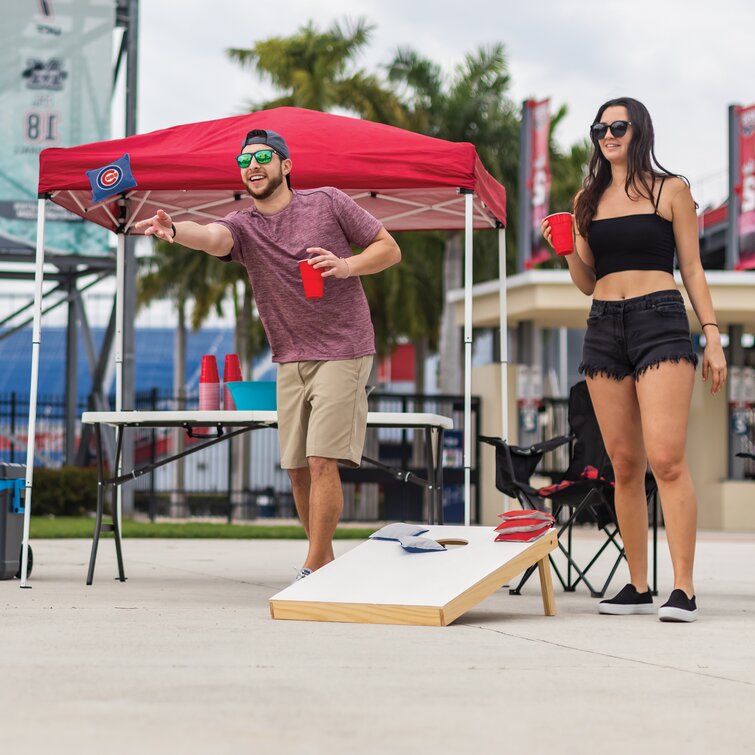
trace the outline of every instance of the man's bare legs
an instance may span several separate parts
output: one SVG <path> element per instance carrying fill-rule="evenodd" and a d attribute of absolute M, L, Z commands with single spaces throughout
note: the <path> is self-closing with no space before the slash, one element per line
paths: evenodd
<path fill-rule="evenodd" d="M 311 456 L 308 460 L 308 467 L 288 470 L 292 485 L 297 512 L 309 540 L 309 548 L 304 567 L 313 571 L 325 565 L 334 559 L 332 540 L 343 509 L 343 495 L 337 460 Z"/>
<path fill-rule="evenodd" d="M 310 475 L 308 466 L 299 468 L 288 469 L 288 473 L 292 484 L 292 491 L 297 514 L 308 538 L 310 537 L 309 522 Z"/>

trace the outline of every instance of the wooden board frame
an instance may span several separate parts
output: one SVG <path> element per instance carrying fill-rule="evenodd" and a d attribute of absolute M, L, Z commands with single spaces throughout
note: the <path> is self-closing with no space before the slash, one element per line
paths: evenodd
<path fill-rule="evenodd" d="M 527 548 L 442 606 L 376 604 L 276 599 L 277 595 L 270 599 L 270 611 L 273 619 L 382 624 L 434 626 L 447 626 L 533 564 L 538 566 L 544 611 L 546 616 L 555 616 L 556 610 L 551 571 L 548 556 L 558 545 L 556 531 L 551 530 Z"/>

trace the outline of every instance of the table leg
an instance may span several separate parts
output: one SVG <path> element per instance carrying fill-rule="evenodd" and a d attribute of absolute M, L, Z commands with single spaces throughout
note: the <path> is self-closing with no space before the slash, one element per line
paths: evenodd
<path fill-rule="evenodd" d="M 97 497 L 96 516 L 95 527 L 86 584 L 91 585 L 93 581 L 93 576 L 97 553 L 99 539 L 102 527 L 102 520 L 104 504 L 105 488 L 105 484 L 102 441 L 101 428 L 100 424 L 95 424 L 94 428 L 96 444 L 97 472 L 98 476 Z"/>
<path fill-rule="evenodd" d="M 118 568 L 118 575 L 117 579 L 122 582 L 126 580 L 124 569 L 122 556 L 120 526 L 118 520 L 118 507 L 117 498 L 118 484 L 113 484 L 112 505 L 111 509 L 112 517 L 112 528 L 114 536 Z M 125 427 L 120 426 L 118 430 L 116 449 L 114 464 L 115 469 L 119 471 L 121 459 L 123 439 Z"/>
<path fill-rule="evenodd" d="M 443 500 L 443 447 L 444 429 L 441 427 L 434 430 L 435 440 L 435 473 L 434 482 L 438 514 L 438 523 L 442 525 L 444 523 Z"/>
<path fill-rule="evenodd" d="M 551 570 L 548 555 L 538 562 L 538 566 L 544 610 L 545 615 L 550 616 L 556 615 L 556 609 Z"/>
<path fill-rule="evenodd" d="M 436 483 L 434 469 L 434 458 L 432 440 L 432 431 L 430 427 L 424 427 L 424 434 L 425 460 L 428 486 L 428 523 L 432 525 L 442 523 L 442 519 L 438 521 L 437 500 L 435 485 Z"/>

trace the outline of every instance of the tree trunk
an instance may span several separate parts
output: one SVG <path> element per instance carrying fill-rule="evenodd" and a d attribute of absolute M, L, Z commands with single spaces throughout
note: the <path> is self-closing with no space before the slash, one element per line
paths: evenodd
<path fill-rule="evenodd" d="M 251 342 L 250 331 L 252 326 L 253 312 L 253 299 L 251 291 L 248 286 L 244 286 L 244 291 L 240 315 L 237 320 L 235 334 L 235 343 L 240 362 L 242 369 L 242 377 L 247 380 L 253 380 L 252 370 L 254 354 L 250 353 L 250 346 Z"/>
<path fill-rule="evenodd" d="M 463 253 L 462 236 L 460 232 L 450 232 L 447 238 L 443 262 L 444 284 L 443 290 L 444 302 L 440 334 L 439 354 L 440 390 L 446 394 L 460 394 L 462 390 L 462 329 L 455 324 L 454 305 L 448 302 L 446 298 L 449 291 L 462 288 L 462 273 Z"/>
<path fill-rule="evenodd" d="M 177 305 L 178 320 L 175 335 L 175 356 L 173 376 L 173 392 L 177 402 L 177 410 L 186 410 L 186 380 L 185 369 L 187 340 L 185 302 L 179 301 Z M 184 513 L 186 500 L 185 491 L 185 458 L 179 458 L 173 464 L 174 477 L 173 482 L 173 490 L 171 494 L 170 509 L 171 516 L 177 516 Z M 181 428 L 173 428 L 173 448 L 176 453 L 181 453 L 185 448 L 185 431 Z"/>
<path fill-rule="evenodd" d="M 421 337 L 414 341 L 415 384 L 415 393 L 420 394 L 425 394 L 425 381 L 426 375 L 425 364 L 428 353 L 428 341 L 427 337 Z"/>

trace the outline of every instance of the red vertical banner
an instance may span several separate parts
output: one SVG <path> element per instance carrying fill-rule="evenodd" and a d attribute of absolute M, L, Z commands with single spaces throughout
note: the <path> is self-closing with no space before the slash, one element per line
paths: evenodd
<path fill-rule="evenodd" d="M 739 246 L 739 267 L 751 267 L 755 262 L 755 105 L 744 108 L 738 108 L 739 157 L 737 195 L 740 203 L 738 228 Z"/>
<path fill-rule="evenodd" d="M 540 226 L 542 221 L 549 213 L 551 177 L 549 154 L 550 120 L 550 100 L 537 101 L 528 100 L 527 105 L 531 112 L 529 121 L 531 126 L 530 141 L 530 170 L 529 181 L 531 189 L 530 228 L 532 242 L 531 247 L 531 258 L 527 267 L 531 267 L 550 258 L 550 253 L 542 237 Z"/>

